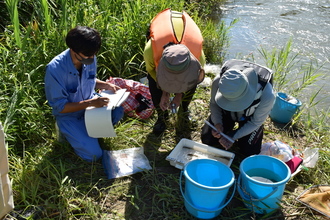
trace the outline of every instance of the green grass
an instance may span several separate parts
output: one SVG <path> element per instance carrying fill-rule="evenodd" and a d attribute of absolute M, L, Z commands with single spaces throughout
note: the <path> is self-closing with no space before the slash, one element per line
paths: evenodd
<path fill-rule="evenodd" d="M 209 18 L 220 1 L 181 1 L 177 0 L 165 1 L 92 0 L 80 1 L 34 1 L 30 0 L 24 1 L 6 0 L 1 9 L 4 19 L 0 21 L 3 30 L 0 34 L 0 80 L 2 81 L 0 91 L 0 119 L 4 126 L 9 150 L 10 174 L 13 184 L 16 212 L 25 212 L 32 209 L 41 210 L 42 219 L 193 219 L 185 210 L 179 186 L 180 171 L 169 165 L 166 157 L 182 137 L 187 137 L 200 142 L 200 130 L 209 112 L 208 107 L 210 88 L 198 88 L 190 107 L 192 119 L 191 126 L 183 132 L 178 132 L 175 115 L 171 115 L 168 130 L 160 139 L 151 133 L 155 119 L 155 115 L 146 121 L 124 118 L 116 128 L 117 137 L 105 139 L 103 145 L 105 149 L 112 150 L 143 146 L 153 170 L 126 177 L 112 180 L 106 178 L 101 162 L 88 163 L 77 157 L 67 143 L 56 142 L 54 119 L 45 98 L 43 81 L 45 65 L 55 56 L 66 48 L 64 40 L 67 31 L 78 24 L 91 26 L 99 30 L 102 36 L 102 48 L 98 56 L 98 74 L 100 79 L 107 79 L 110 75 L 137 80 L 146 75 L 142 56 L 148 22 L 160 11 L 169 7 L 175 10 L 186 10 L 200 26 L 204 37 L 207 62 L 222 65 L 228 44 L 227 33 L 230 28 L 221 23 L 215 23 Z M 306 97 L 308 101 L 290 124 L 283 126 L 267 120 L 265 141 L 279 139 L 299 148 L 314 147 L 319 148 L 320 157 L 316 167 L 308 170 L 304 170 L 288 183 L 285 193 L 282 211 L 290 219 L 317 219 L 321 217 L 295 201 L 295 196 L 311 185 L 322 184 L 329 184 L 330 162 L 328 127 L 329 111 L 316 111 L 318 90 L 307 96 L 305 91 L 323 74 L 311 63 L 307 66 L 299 64 L 299 55 L 291 54 L 290 42 L 279 50 L 261 48 L 260 52 L 265 58 L 266 65 L 275 71 L 275 88 L 279 91 L 284 90 L 298 97 Z M 239 196 L 235 195 L 234 200 L 221 212 L 221 219 L 267 219 L 267 216 L 256 216 L 246 209 Z M 231 169 L 238 173 L 239 164 L 236 160 Z M 293 85 L 289 84 L 288 78 L 293 76 L 297 79 Z M 280 214 L 275 213 L 272 219 Z M 215 76 L 210 72 L 208 76 Z"/>

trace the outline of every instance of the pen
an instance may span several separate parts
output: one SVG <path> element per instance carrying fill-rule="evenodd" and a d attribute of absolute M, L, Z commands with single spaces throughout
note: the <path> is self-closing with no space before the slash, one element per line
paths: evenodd
<path fill-rule="evenodd" d="M 98 97 L 102 97 L 103 96 L 98 93 L 96 91 L 94 94 L 98 96 Z"/>
<path fill-rule="evenodd" d="M 223 133 L 224 132 L 219 132 L 211 123 L 206 120 L 205 119 L 205 123 L 209 126 L 214 130 L 227 139 L 232 143 L 234 143 L 234 140 L 228 136 Z"/>

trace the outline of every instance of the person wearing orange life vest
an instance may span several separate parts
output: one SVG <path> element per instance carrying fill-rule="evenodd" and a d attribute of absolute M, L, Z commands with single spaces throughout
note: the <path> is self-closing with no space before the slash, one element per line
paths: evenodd
<path fill-rule="evenodd" d="M 165 9 L 154 17 L 151 22 L 149 39 L 144 50 L 144 58 L 146 65 L 146 69 L 148 73 L 149 87 L 153 102 L 157 112 L 158 118 L 153 129 L 153 134 L 160 135 L 166 130 L 166 122 L 169 117 L 168 109 L 180 107 L 178 113 L 184 117 L 186 122 L 188 122 L 188 108 L 198 84 L 203 81 L 205 74 L 203 68 L 205 64 L 205 56 L 202 48 L 203 44 L 203 39 L 199 28 L 189 15 L 185 12 L 172 11 L 171 9 Z M 175 97 L 170 101 L 171 94 Z"/>

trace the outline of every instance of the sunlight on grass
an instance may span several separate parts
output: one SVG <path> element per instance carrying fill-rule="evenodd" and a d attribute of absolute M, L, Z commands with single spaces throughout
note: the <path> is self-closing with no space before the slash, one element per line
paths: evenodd
<path fill-rule="evenodd" d="M 179 187 L 180 170 L 169 165 L 166 157 L 182 137 L 176 130 L 176 115 L 171 115 L 168 129 L 161 138 L 151 134 L 156 117 L 144 121 L 125 117 L 115 128 L 118 137 L 102 139 L 102 147 L 107 150 L 115 150 L 134 147 L 143 147 L 153 169 L 127 177 L 111 180 L 106 179 L 104 170 L 100 161 L 91 164 L 77 157 L 68 143 L 56 142 L 54 119 L 45 98 L 43 79 L 45 72 L 45 65 L 55 56 L 67 48 L 64 40 L 68 30 L 77 25 L 87 25 L 99 30 L 102 37 L 102 47 L 98 57 L 98 76 L 104 80 L 112 76 L 137 80 L 146 75 L 142 54 L 146 40 L 145 35 L 151 19 L 160 11 L 168 7 L 178 11 L 185 10 L 191 15 L 201 29 L 204 37 L 204 50 L 208 63 L 220 65 L 224 62 L 227 47 L 230 43 L 228 36 L 229 27 L 222 22 L 215 22 L 207 16 L 220 8 L 218 4 L 224 4 L 221 0 L 200 1 L 162 0 L 158 1 L 148 0 L 131 1 L 127 0 L 47 1 L 48 0 L 32 1 L 5 0 L 7 12 L 2 19 L 7 22 L 0 37 L 0 56 L 1 104 L 0 117 L 4 127 L 8 144 L 10 165 L 10 175 L 13 185 L 16 210 L 27 210 L 34 207 L 43 207 L 43 216 L 48 219 L 192 219 L 186 211 Z M 330 163 L 329 165 L 329 110 L 317 111 L 317 105 L 321 102 L 317 98 L 322 88 L 311 93 L 291 123 L 281 128 L 275 127 L 271 121 L 267 121 L 266 139 L 280 138 L 295 146 L 298 140 L 305 145 L 300 148 L 315 147 L 320 148 L 320 157 L 316 168 L 303 171 L 292 180 L 286 194 L 283 210 L 288 214 L 295 213 L 300 217 L 306 215 L 294 201 L 295 189 L 317 184 L 329 184 Z M 283 48 L 268 50 L 262 47 L 259 52 L 264 56 L 267 66 L 276 72 L 274 84 L 277 91 L 285 91 L 297 97 L 305 96 L 309 88 L 324 75 L 312 62 L 305 65 L 300 64 L 299 55 L 291 53 L 291 39 Z M 191 115 L 191 139 L 200 142 L 200 130 L 209 113 L 210 88 L 199 87 L 190 106 Z M 237 199 L 239 204 L 226 207 L 222 212 L 221 219 L 245 219 L 255 216 Z M 238 164 L 233 164 L 231 168 L 238 170 Z M 296 188 L 290 189 L 291 185 L 297 184 Z M 311 213 L 306 216 L 316 219 Z M 291 77 L 297 79 L 292 83 Z M 236 20 L 230 25 L 235 25 Z"/>

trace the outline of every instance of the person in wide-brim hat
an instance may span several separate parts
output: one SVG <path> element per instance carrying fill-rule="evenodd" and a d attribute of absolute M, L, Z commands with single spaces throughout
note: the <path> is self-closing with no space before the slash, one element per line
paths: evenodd
<path fill-rule="evenodd" d="M 255 71 L 251 68 L 247 68 L 241 72 L 241 71 L 234 69 L 230 69 L 225 72 L 222 76 L 219 81 L 218 88 L 215 98 L 216 103 L 224 110 L 237 112 L 245 109 L 254 101 L 257 90 L 258 82 L 258 77 Z"/>
<path fill-rule="evenodd" d="M 174 44 L 169 46 L 164 49 L 162 57 L 157 68 L 157 82 L 160 88 L 164 91 L 171 93 L 182 93 L 187 91 L 191 89 L 204 80 L 204 72 L 199 61 L 198 61 L 185 45 L 179 44 Z"/>
<path fill-rule="evenodd" d="M 227 150 L 231 148 L 234 144 L 238 146 L 243 156 L 248 156 L 260 153 L 263 135 L 263 124 L 267 118 L 273 106 L 275 97 L 272 85 L 270 82 L 271 74 L 264 73 L 271 73 L 268 69 L 257 64 L 241 60 L 229 60 L 222 66 L 220 74 L 213 80 L 211 92 L 210 110 L 211 114 L 208 119 L 209 123 L 213 124 L 217 131 L 211 130 L 207 123 L 203 126 L 201 136 L 202 142 L 207 145 L 223 147 Z"/>

